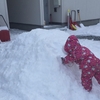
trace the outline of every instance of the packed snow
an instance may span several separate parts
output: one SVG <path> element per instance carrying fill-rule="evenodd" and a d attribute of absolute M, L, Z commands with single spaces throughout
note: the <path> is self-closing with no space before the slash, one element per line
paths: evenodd
<path fill-rule="evenodd" d="M 100 28 L 99 30 L 100 26 L 100 23 L 96 24 L 98 25 L 93 25 L 85 27 L 82 23 L 82 28 L 75 26 L 77 27 L 77 31 L 73 31 L 73 33 L 71 30 L 67 30 L 70 34 L 71 36 L 72 34 L 76 35 L 89 36 L 100 36 Z M 62 29 L 62 30 L 66 30 L 66 27 L 65 27 L 63 28 Z"/>
<path fill-rule="evenodd" d="M 81 35 L 93 35 L 100 36 L 100 24 L 95 25 L 87 27 L 80 28 L 75 31 L 67 30 L 69 31 L 62 31 L 58 29 L 47 30 L 45 29 L 34 29 L 29 32 L 22 31 L 18 30 L 10 30 L 11 41 L 7 42 L 1 42 L 0 45 L 0 100 L 100 100 L 100 86 L 94 78 L 93 79 L 93 88 L 91 92 L 88 92 L 82 87 L 81 82 L 81 70 L 77 67 L 79 67 L 77 64 L 73 63 L 74 64 L 71 63 L 65 66 L 63 65 L 62 64 L 59 58 L 59 57 L 63 57 L 67 55 L 66 54 L 63 49 L 64 44 L 68 37 L 69 36 L 73 34 L 76 35 L 80 34 Z M 97 41 L 85 39 L 79 39 L 79 42 L 83 45 L 87 47 L 99 58 L 100 58 L 100 41 Z"/>
<path fill-rule="evenodd" d="M 7 26 L 0 26 L 0 31 L 4 30 L 8 30 Z"/>

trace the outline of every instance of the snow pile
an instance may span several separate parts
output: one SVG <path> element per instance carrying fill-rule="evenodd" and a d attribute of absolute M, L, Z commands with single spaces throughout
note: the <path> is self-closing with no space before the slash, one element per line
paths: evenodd
<path fill-rule="evenodd" d="M 21 34 L 17 35 L 17 37 L 13 39 L 9 42 L 3 43 L 0 44 L 0 100 L 100 100 L 100 87 L 94 79 L 93 90 L 89 93 L 82 88 L 80 79 L 81 77 L 81 70 L 78 69 L 78 65 L 74 64 L 70 64 L 66 66 L 63 66 L 57 57 L 60 56 L 65 56 L 64 52 L 63 51 L 63 46 L 66 40 L 70 33 L 66 32 L 57 30 L 52 30 L 36 29 L 29 32 L 25 32 Z M 86 41 L 86 42 L 83 43 L 81 39 L 81 42 L 85 45 L 92 49 L 91 47 L 90 47 L 91 41 Z M 96 44 L 100 42 L 95 41 L 94 47 L 95 48 Z M 94 54 L 95 50 L 99 50 L 97 49 L 93 49 Z M 100 46 L 97 47 L 100 49 Z M 99 52 L 97 52 L 98 56 Z"/>
<path fill-rule="evenodd" d="M 3 30 L 8 30 L 7 26 L 0 26 L 0 31 Z"/>
<path fill-rule="evenodd" d="M 76 35 L 89 36 L 100 36 L 100 23 L 96 24 L 98 25 L 86 26 L 88 27 L 79 28 L 75 31 L 68 30 L 71 35 L 73 34 Z"/>
<path fill-rule="evenodd" d="M 100 27 L 100 23 L 96 24 L 98 25 L 85 26 L 82 24 L 81 25 L 82 27 L 75 26 L 77 27 L 77 30 L 71 30 L 66 27 L 66 26 L 62 28 L 57 28 L 55 29 L 61 30 L 67 32 L 71 35 L 73 35 L 74 33 L 74 35 L 87 36 L 100 36 L 100 29 L 99 31 Z"/>

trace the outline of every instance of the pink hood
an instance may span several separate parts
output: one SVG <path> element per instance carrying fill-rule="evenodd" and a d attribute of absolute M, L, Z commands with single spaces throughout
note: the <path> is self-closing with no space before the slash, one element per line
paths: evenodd
<path fill-rule="evenodd" d="M 81 48 L 81 46 L 76 36 L 74 35 L 70 35 L 72 36 L 69 36 L 65 44 L 64 49 L 67 53 L 71 53 L 73 50 L 77 49 Z M 77 47 L 78 47 L 79 48 L 77 48 Z"/>

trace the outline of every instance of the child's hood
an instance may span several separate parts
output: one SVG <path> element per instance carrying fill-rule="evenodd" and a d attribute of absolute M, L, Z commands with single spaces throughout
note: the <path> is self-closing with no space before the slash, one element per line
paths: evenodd
<path fill-rule="evenodd" d="M 64 49 L 66 52 L 71 52 L 76 49 L 81 48 L 81 46 L 79 42 L 77 37 L 74 35 L 70 35 L 72 36 L 69 36 L 65 44 Z"/>

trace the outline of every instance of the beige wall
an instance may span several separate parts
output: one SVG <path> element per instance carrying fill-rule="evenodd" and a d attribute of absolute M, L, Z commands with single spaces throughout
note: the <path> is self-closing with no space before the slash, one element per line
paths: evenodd
<path fill-rule="evenodd" d="M 10 22 L 19 23 L 27 24 L 38 25 L 44 25 L 44 9 L 43 0 L 7 0 L 8 4 L 8 6 Z M 73 10 L 80 10 L 81 18 L 82 21 L 87 20 L 96 19 L 100 18 L 100 8 L 99 3 L 100 5 L 100 0 L 61 0 L 61 6 L 57 8 L 57 12 L 54 12 L 54 0 L 48 0 L 49 2 L 49 15 L 52 14 L 52 21 L 54 22 L 61 23 L 65 23 L 67 20 L 67 11 L 68 9 Z M 77 20 L 79 19 L 76 16 Z"/>
<path fill-rule="evenodd" d="M 43 0 L 7 0 L 8 4 L 8 8 L 9 14 L 10 22 L 18 23 L 27 24 L 42 25 L 43 23 L 44 16 L 43 15 Z"/>
<path fill-rule="evenodd" d="M 79 8 L 81 16 L 81 20 L 88 20 L 100 18 L 100 0 L 61 0 L 62 2 L 62 8 L 63 6 L 62 14 L 63 12 L 62 16 L 63 14 L 62 20 L 63 18 L 63 22 L 65 22 L 66 18 L 67 12 L 68 9 L 73 10 L 78 10 Z"/>
<path fill-rule="evenodd" d="M 54 0 L 50 0 L 50 12 L 52 15 L 52 21 L 55 22 L 61 23 L 62 21 L 62 6 L 58 7 L 57 8 L 57 12 L 54 12 L 54 7 L 55 9 L 54 4 Z M 61 6 L 62 4 L 62 0 L 61 1 Z"/>
<path fill-rule="evenodd" d="M 4 15 L 3 16 L 6 21 L 9 27 L 9 22 L 8 13 L 6 0 L 0 0 L 0 15 Z M 0 18 L 0 26 L 5 26 L 6 25 L 1 17 Z"/>

